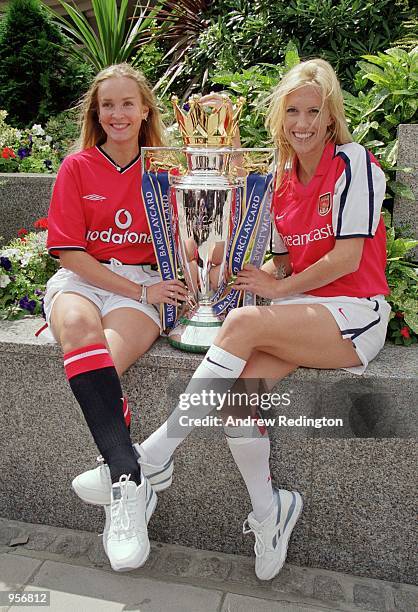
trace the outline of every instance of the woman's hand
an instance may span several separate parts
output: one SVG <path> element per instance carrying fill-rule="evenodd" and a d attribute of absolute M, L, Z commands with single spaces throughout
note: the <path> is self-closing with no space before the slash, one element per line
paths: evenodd
<path fill-rule="evenodd" d="M 279 282 L 275 277 L 251 264 L 246 264 L 242 270 L 237 275 L 233 288 L 239 290 L 249 291 L 264 298 L 272 299 L 279 297 L 278 286 Z"/>
<path fill-rule="evenodd" d="M 174 305 L 178 305 L 178 302 L 182 302 L 185 301 L 188 295 L 188 290 L 182 282 L 178 280 L 165 280 L 147 287 L 147 302 L 150 304 L 157 304 L 164 303 Z"/>

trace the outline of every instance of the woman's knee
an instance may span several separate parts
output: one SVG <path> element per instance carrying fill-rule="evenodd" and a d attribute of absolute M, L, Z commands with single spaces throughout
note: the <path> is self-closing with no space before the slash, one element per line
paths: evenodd
<path fill-rule="evenodd" d="M 70 308 L 60 319 L 58 324 L 54 325 L 55 331 L 58 335 L 64 352 L 78 348 L 86 345 L 103 342 L 105 341 L 104 333 L 98 318 L 95 317 L 88 313 L 85 313 L 74 308 Z"/>
<path fill-rule="evenodd" d="M 245 338 L 250 338 L 257 335 L 257 330 L 261 321 L 261 319 L 257 308 L 252 306 L 246 306 L 248 307 L 237 308 L 230 311 L 222 326 L 221 333 L 229 336 Z"/>

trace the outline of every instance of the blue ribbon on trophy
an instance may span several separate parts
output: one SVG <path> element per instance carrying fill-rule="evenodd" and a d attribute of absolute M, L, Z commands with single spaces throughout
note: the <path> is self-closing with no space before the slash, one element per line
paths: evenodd
<path fill-rule="evenodd" d="M 231 243 L 228 248 L 228 261 L 231 274 L 235 275 L 244 267 L 245 263 L 256 263 L 261 266 L 267 246 L 270 228 L 269 191 L 272 179 L 272 174 L 265 176 L 253 173 L 247 176 L 245 188 L 246 194 L 246 209 L 238 229 L 231 238 Z M 214 304 L 214 311 L 218 314 L 224 313 L 237 306 L 245 299 L 245 305 L 256 303 L 254 294 L 241 295 L 244 293 L 231 288 L 225 296 Z M 268 224 L 266 227 L 266 213 L 268 213 Z"/>
<path fill-rule="evenodd" d="M 250 256 L 249 263 L 259 268 L 263 265 L 265 255 L 267 250 L 269 237 L 271 232 L 271 216 L 270 207 L 272 192 L 273 181 L 272 180 L 273 176 L 270 174 L 265 177 L 265 183 L 264 194 L 260 206 L 260 212 L 258 220 L 258 225 L 255 233 L 254 244 Z M 245 291 L 243 296 L 242 305 L 255 305 L 256 297 L 253 293 Z"/>
<path fill-rule="evenodd" d="M 177 278 L 177 265 L 168 199 L 169 185 L 167 172 L 144 172 L 142 179 L 142 190 L 144 206 L 150 230 L 159 270 L 162 280 L 172 280 Z M 160 304 L 160 316 L 163 329 L 171 329 L 175 324 L 177 317 L 177 307 L 170 304 Z"/>

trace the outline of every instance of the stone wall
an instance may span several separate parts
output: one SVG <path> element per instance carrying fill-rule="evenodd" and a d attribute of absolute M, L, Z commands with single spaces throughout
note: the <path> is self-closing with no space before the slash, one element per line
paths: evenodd
<path fill-rule="evenodd" d="M 39 218 L 47 215 L 53 184 L 55 180 L 55 175 L 33 174 L 0 174 L 0 243 L 6 243 L 16 236 L 17 230 L 24 227 L 29 230 L 33 230 L 33 223 Z"/>
<path fill-rule="evenodd" d="M 415 200 L 413 201 L 402 198 L 397 198 L 394 208 L 393 220 L 395 227 L 405 227 L 409 235 L 418 240 L 418 216 L 417 212 L 418 192 L 418 124 L 400 125 L 398 129 L 399 147 L 397 166 L 401 168 L 406 167 L 412 168 L 414 171 L 406 173 L 399 170 L 396 175 L 397 179 L 411 188 L 415 196 Z M 414 249 L 415 259 L 418 259 L 418 248 Z"/>
<path fill-rule="evenodd" d="M 290 544 L 289 562 L 399 582 L 414 583 L 417 575 L 416 508 L 415 479 L 417 459 L 416 437 L 418 426 L 415 407 L 417 394 L 418 346 L 406 348 L 387 345 L 362 378 L 345 372 L 301 369 L 281 383 L 278 392 L 288 391 L 293 398 L 287 416 L 340 416 L 345 425 L 337 430 L 274 427 L 270 428 L 272 477 L 275 485 L 301 491 L 305 507 Z M 44 344 L 32 335 L 40 320 L 28 320 L 0 323 L 0 348 L 1 364 L 0 393 L 2 408 L 0 424 L 0 516 L 10 519 L 100 532 L 103 526 L 102 510 L 83 504 L 70 489 L 71 480 L 78 473 L 94 466 L 97 452 L 81 413 L 66 382 L 59 348 L 53 344 Z M 253 542 L 242 535 L 242 522 L 250 510 L 248 495 L 219 428 L 208 432 L 201 429 L 193 433 L 176 452 L 173 485 L 159 496 L 159 504 L 150 526 L 151 538 L 158 541 L 230 553 L 251 554 Z M 202 357 L 176 351 L 161 340 L 123 376 L 122 382 L 133 411 L 133 439 L 141 441 L 162 424 Z M 264 414 L 277 418 L 284 411 L 277 407 Z"/>

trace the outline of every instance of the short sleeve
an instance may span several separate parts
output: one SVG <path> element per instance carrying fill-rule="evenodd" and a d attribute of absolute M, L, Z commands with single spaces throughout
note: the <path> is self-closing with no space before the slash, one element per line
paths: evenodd
<path fill-rule="evenodd" d="M 385 175 L 375 159 L 364 147 L 355 143 L 350 143 L 337 148 L 337 155 L 340 159 L 342 171 L 335 184 L 332 219 L 335 238 L 340 239 L 358 237 L 372 238 L 376 231 L 380 218 L 381 210 L 386 190 Z"/>
<path fill-rule="evenodd" d="M 288 253 L 283 241 L 276 227 L 274 222 L 271 223 L 270 246 L 270 250 L 273 255 L 283 255 Z"/>
<path fill-rule="evenodd" d="M 53 256 L 57 256 L 60 250 L 86 250 L 86 226 L 81 197 L 77 170 L 74 162 L 70 157 L 65 159 L 60 168 L 55 182 L 48 215 L 48 238 L 47 242 L 48 252 Z"/>

